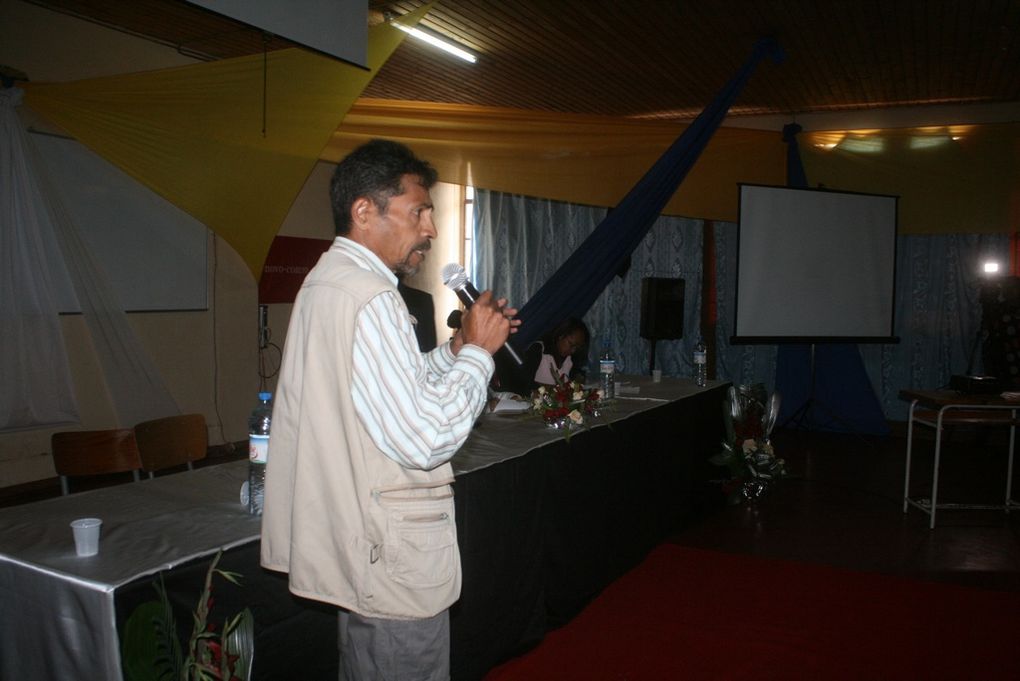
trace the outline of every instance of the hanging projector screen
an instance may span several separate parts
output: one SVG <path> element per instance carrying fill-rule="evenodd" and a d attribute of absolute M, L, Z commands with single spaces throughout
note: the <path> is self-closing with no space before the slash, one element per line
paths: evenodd
<path fill-rule="evenodd" d="M 367 68 L 368 3 L 363 0 L 187 0 L 191 3 L 250 25 L 363 68 Z"/>
<path fill-rule="evenodd" d="M 733 343 L 837 342 L 894 343 L 894 311 L 897 211 L 897 197 L 821 190 L 751 185 L 740 185 L 736 298 Z"/>

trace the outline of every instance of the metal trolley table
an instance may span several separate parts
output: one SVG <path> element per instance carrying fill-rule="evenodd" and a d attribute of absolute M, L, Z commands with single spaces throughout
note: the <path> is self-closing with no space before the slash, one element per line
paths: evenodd
<path fill-rule="evenodd" d="M 1008 513 L 1010 509 L 1020 508 L 1020 504 L 1012 499 L 1012 483 L 1016 428 L 1020 421 L 1017 416 L 1020 406 L 1020 401 L 1003 399 L 1000 395 L 966 395 L 951 391 L 932 391 L 900 390 L 899 397 L 910 402 L 907 436 L 903 509 L 905 514 L 911 505 L 930 515 L 929 528 L 935 528 L 937 509 L 984 509 L 1003 510 Z M 1009 441 L 1004 501 L 1000 504 L 955 503 L 938 503 L 938 496 L 942 438 L 945 427 L 951 425 L 974 425 L 980 427 L 1009 427 Z M 930 498 L 910 498 L 910 486 L 914 423 L 935 428 L 935 439 L 932 484 Z"/>

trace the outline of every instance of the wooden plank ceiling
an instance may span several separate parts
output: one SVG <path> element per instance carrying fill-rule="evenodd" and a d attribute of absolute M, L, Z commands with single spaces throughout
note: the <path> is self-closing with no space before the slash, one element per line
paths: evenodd
<path fill-rule="evenodd" d="M 439 0 L 420 26 L 458 42 L 479 56 L 473 66 L 408 38 L 365 90 L 366 97 L 498 106 L 559 112 L 683 120 L 695 117 L 739 67 L 758 38 L 772 35 L 788 55 L 783 65 L 762 64 L 730 112 L 736 115 L 797 114 L 939 104 L 1014 103 L 1020 101 L 1020 0 L 533 0 Z M 288 47 L 292 44 L 179 0 L 27 0 L 33 3 L 164 43 L 200 59 L 218 59 Z M 424 0 L 368 0 L 371 21 L 402 14 L 422 5 Z"/>

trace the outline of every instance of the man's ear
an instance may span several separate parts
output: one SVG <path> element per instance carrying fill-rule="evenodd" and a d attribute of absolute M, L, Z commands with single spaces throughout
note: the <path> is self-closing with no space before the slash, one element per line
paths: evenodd
<path fill-rule="evenodd" d="M 351 208 L 352 228 L 362 230 L 367 229 L 372 215 L 375 210 L 375 203 L 368 197 L 360 197 L 353 202 Z"/>

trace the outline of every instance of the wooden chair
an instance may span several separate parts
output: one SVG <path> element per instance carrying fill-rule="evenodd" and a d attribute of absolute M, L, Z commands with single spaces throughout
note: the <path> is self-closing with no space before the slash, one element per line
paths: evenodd
<path fill-rule="evenodd" d="M 185 414 L 147 421 L 137 424 L 134 429 L 141 458 L 141 467 L 152 478 L 156 471 L 186 465 L 189 470 L 193 469 L 193 462 L 203 459 L 207 456 L 208 438 L 206 422 L 202 414 Z"/>
<path fill-rule="evenodd" d="M 69 477 L 92 476 L 132 471 L 135 482 L 139 479 L 141 460 L 133 429 L 110 429 L 107 430 L 55 432 L 50 439 L 55 469 L 60 477 L 62 494 L 69 494 Z"/>

